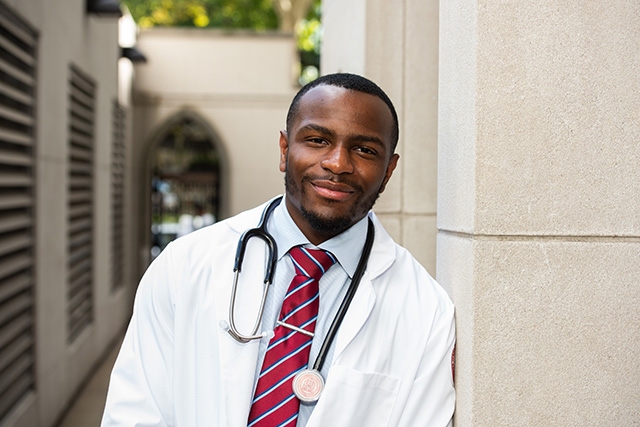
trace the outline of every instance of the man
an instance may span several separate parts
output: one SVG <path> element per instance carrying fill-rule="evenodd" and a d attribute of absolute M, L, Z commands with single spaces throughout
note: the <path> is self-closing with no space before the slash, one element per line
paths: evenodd
<path fill-rule="evenodd" d="M 265 205 L 185 236 L 170 244 L 147 270 L 138 290 L 132 319 L 113 371 L 102 426 L 359 426 L 444 426 L 450 424 L 455 403 L 451 363 L 454 344 L 454 309 L 449 297 L 405 249 L 395 244 L 370 210 L 397 166 L 398 119 L 391 101 L 378 86 L 363 77 L 343 73 L 324 76 L 302 88 L 294 99 L 288 113 L 286 130 L 280 133 L 280 169 L 285 175 L 285 197 L 266 220 L 267 231 L 274 237 L 277 260 L 274 282 L 268 293 L 261 322 L 255 319 L 261 304 L 267 245 L 259 238 L 248 241 L 234 302 L 232 298 L 234 255 L 242 233 L 259 224 Z M 332 340 L 326 337 L 350 289 L 356 289 Z M 249 336 L 255 324 L 262 338 L 243 343 L 233 338 L 232 331 Z M 374 239 L 368 260 L 365 247 L 370 237 Z M 360 280 L 358 269 L 361 258 L 366 270 Z M 314 372 L 304 377 L 306 366 Z"/>

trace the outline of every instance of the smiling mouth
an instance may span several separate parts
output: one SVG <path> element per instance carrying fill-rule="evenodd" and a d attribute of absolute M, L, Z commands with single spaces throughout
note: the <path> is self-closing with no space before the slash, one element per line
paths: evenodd
<path fill-rule="evenodd" d="M 317 194 L 326 199 L 338 201 L 343 201 L 349 198 L 355 193 L 355 189 L 348 185 L 327 180 L 315 180 L 310 183 Z"/>

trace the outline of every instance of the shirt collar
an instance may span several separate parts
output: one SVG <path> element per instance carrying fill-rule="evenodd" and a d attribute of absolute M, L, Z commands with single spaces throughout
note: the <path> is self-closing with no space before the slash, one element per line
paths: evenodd
<path fill-rule="evenodd" d="M 342 267 L 351 278 L 357 267 L 366 237 L 367 227 L 367 215 L 365 217 L 345 231 L 334 237 L 320 244 L 319 248 L 329 251 L 335 256 Z M 285 200 L 285 196 L 280 204 L 274 211 L 272 216 L 269 220 L 267 225 L 269 232 L 274 238 L 276 242 L 278 250 L 278 261 L 293 247 L 301 245 L 313 246 L 299 229 L 291 217 L 286 207 Z"/>

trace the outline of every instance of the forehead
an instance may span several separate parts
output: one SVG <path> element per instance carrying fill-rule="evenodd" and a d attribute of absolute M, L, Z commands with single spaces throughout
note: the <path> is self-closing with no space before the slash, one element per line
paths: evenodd
<path fill-rule="evenodd" d="M 326 125 L 331 125 L 350 128 L 354 131 L 374 133 L 390 144 L 393 132 L 394 120 L 388 106 L 383 100 L 374 95 L 330 85 L 320 85 L 311 89 L 300 98 L 296 115 L 292 124 L 292 131 L 309 123 L 322 122 Z"/>

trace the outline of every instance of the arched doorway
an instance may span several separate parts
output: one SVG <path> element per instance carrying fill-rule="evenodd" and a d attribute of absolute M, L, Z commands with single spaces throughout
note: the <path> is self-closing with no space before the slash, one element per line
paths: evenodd
<path fill-rule="evenodd" d="M 221 154 L 216 147 L 213 132 L 202 120 L 188 113 L 183 113 L 168 122 L 154 144 L 150 154 L 150 176 L 151 252 L 151 259 L 155 258 L 170 241 L 197 229 L 214 223 L 221 216 Z"/>

